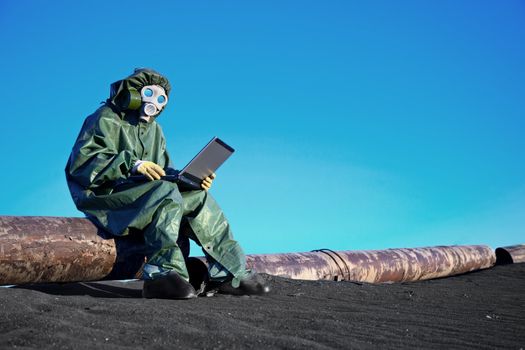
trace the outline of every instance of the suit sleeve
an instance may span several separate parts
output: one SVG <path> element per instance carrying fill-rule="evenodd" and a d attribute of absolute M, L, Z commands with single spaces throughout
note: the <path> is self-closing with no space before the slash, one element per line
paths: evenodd
<path fill-rule="evenodd" d="M 100 187 L 117 180 L 127 178 L 130 174 L 131 170 L 138 159 L 134 154 L 133 150 L 124 150 L 118 151 L 118 141 L 121 130 L 119 120 L 114 116 L 109 113 L 103 113 L 87 119 L 74 146 L 68 164 L 68 175 L 77 183 L 86 188 L 94 189 Z"/>

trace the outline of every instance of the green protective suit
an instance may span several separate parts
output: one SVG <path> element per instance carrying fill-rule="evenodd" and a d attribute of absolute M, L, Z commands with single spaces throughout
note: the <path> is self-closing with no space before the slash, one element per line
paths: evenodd
<path fill-rule="evenodd" d="M 112 84 L 110 98 L 93 114 L 86 119 L 75 143 L 65 169 L 68 185 L 76 207 L 101 229 L 114 236 L 125 236 L 132 230 L 142 230 L 147 248 L 147 264 L 149 268 L 144 277 L 153 279 L 156 274 L 174 270 L 187 280 L 189 279 L 182 252 L 177 242 L 179 231 L 193 239 L 201 246 L 210 263 L 210 277 L 218 280 L 233 276 L 235 285 L 246 275 L 245 256 L 239 244 L 233 239 L 230 227 L 220 208 L 210 194 L 205 191 L 180 191 L 176 183 L 160 180 L 139 183 L 130 181 L 129 177 L 137 160 L 152 161 L 164 168 L 168 174 L 172 169 L 162 129 L 156 121 L 146 122 L 139 118 L 139 112 L 121 108 L 122 94 L 129 88 L 141 89 L 144 85 L 161 85 L 169 95 L 170 83 L 158 73 L 150 70 L 136 70 L 134 74 L 125 79 Z M 181 231 L 181 225 L 186 225 Z"/>

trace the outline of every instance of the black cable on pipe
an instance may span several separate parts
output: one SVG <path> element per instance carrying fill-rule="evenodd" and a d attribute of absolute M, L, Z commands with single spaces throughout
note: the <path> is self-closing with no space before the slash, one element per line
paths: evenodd
<path fill-rule="evenodd" d="M 314 250 L 311 252 L 320 252 L 325 254 L 331 258 L 334 262 L 338 268 L 340 272 L 343 279 L 348 279 L 350 276 L 350 270 L 346 262 L 339 254 L 334 251 L 329 249 L 323 248 L 324 249 Z M 333 254 L 339 258 L 342 262 L 347 272 L 346 277 L 342 268 L 335 258 L 331 255 Z"/>

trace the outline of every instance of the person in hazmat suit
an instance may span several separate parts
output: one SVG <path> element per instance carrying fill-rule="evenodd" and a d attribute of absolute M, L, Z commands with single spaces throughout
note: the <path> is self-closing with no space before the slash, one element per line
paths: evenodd
<path fill-rule="evenodd" d="M 65 169 L 68 186 L 75 204 L 92 222 L 106 233 L 116 237 L 128 235 L 132 229 L 142 233 L 147 251 L 143 274 L 144 283 L 143 296 L 149 298 L 188 299 L 196 296 L 200 293 L 189 282 L 189 275 L 183 250 L 179 245 L 179 235 L 185 235 L 201 246 L 208 261 L 208 290 L 213 287 L 215 291 L 234 294 L 264 294 L 270 289 L 261 276 L 246 269 L 245 256 L 241 247 L 233 238 L 230 226 L 223 213 L 208 191 L 215 177 L 211 175 L 201 183 L 202 190 L 186 190 L 174 182 L 166 181 L 160 177 L 174 173 L 162 129 L 156 120 L 168 102 L 171 85 L 165 77 L 152 69 L 136 69 L 132 75 L 111 85 L 110 96 L 102 106 L 86 119 L 74 145 Z M 131 179 L 142 174 L 148 181 L 137 182 Z"/>

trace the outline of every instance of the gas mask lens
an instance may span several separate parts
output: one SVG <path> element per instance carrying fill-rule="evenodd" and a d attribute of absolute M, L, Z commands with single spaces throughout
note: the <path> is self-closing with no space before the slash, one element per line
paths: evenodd
<path fill-rule="evenodd" d="M 148 89 L 145 89 L 144 94 L 144 96 L 149 97 L 153 96 L 153 90 L 149 89 L 151 88 L 146 88 Z"/>
<path fill-rule="evenodd" d="M 144 113 L 148 116 L 153 116 L 159 113 L 162 109 L 167 103 L 167 98 L 166 94 L 164 90 L 161 86 L 155 85 L 151 85 L 149 86 L 144 86 L 141 90 L 141 94 L 143 105 L 143 109 Z"/>

